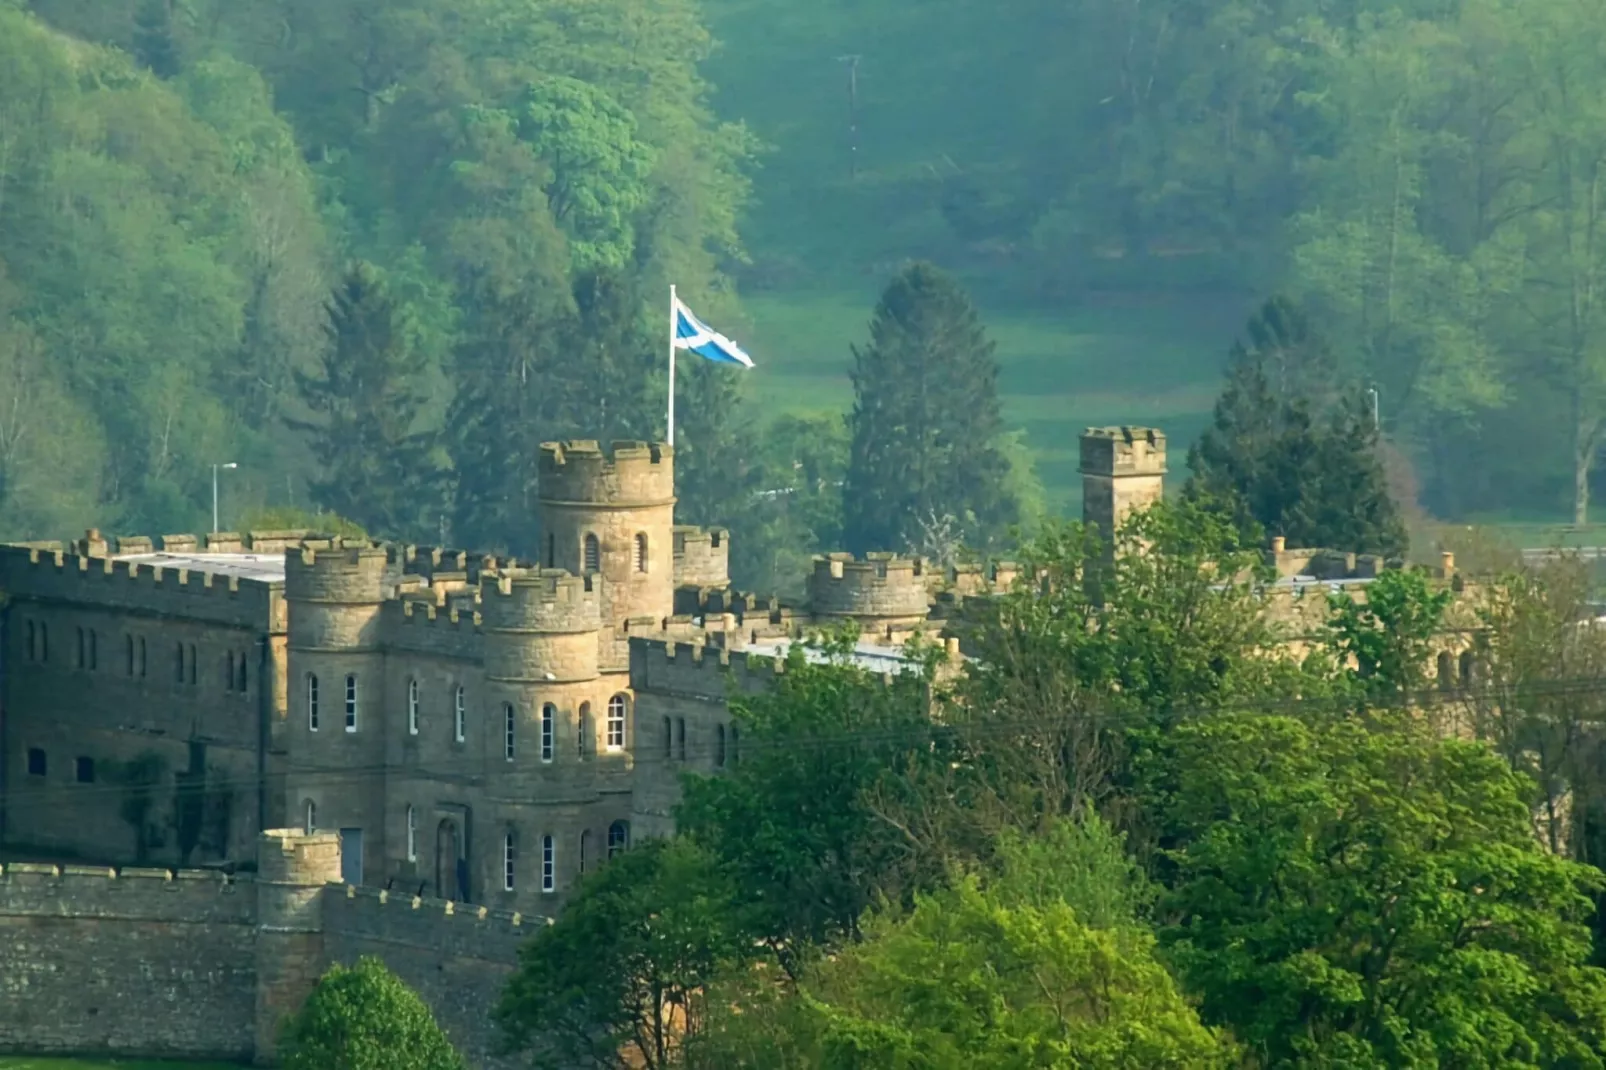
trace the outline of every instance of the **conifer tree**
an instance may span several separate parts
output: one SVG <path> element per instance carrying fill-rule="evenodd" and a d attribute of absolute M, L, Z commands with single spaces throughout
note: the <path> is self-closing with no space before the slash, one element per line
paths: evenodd
<path fill-rule="evenodd" d="M 134 16 L 133 51 L 140 63 L 158 77 L 165 80 L 174 77 L 180 70 L 179 53 L 174 34 L 172 0 L 141 0 Z"/>
<path fill-rule="evenodd" d="M 920 549 L 922 524 L 954 519 L 970 545 L 981 547 L 1000 539 L 1017 516 L 1017 504 L 1006 489 L 1007 462 L 998 445 L 1002 426 L 997 390 L 994 349 L 970 300 L 956 281 L 930 264 L 916 263 L 903 270 L 886 288 L 871 321 L 869 346 L 853 349 L 855 404 L 850 420 L 851 444 L 844 496 L 844 540 L 854 552 Z"/>
<path fill-rule="evenodd" d="M 420 382 L 425 363 L 411 342 L 401 313 L 372 266 L 360 263 L 352 267 L 333 294 L 326 327 L 329 344 L 318 376 L 296 371 L 298 392 L 311 420 L 287 419 L 290 426 L 307 434 L 321 474 L 310 481 L 311 496 L 319 509 L 348 518 L 379 537 L 414 538 L 429 532 L 437 486 L 432 456 L 435 437 L 419 429 L 424 396 Z"/>
<path fill-rule="evenodd" d="M 1320 547 L 1397 556 L 1405 553 L 1407 537 L 1377 453 L 1378 433 L 1360 392 L 1337 385 L 1333 358 L 1296 305 L 1274 297 L 1249 321 L 1247 342 L 1234 344 L 1227 382 L 1215 406 L 1213 422 L 1190 452 L 1186 497 L 1209 501 L 1230 514 L 1245 541 L 1281 534 L 1295 547 Z"/>

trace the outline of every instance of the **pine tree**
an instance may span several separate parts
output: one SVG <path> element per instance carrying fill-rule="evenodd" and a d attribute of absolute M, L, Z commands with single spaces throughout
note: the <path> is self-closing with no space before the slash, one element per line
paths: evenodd
<path fill-rule="evenodd" d="M 954 518 L 970 545 L 984 547 L 1002 538 L 1017 515 L 1017 504 L 1006 491 L 1007 462 L 999 447 L 1002 423 L 997 393 L 994 349 L 970 300 L 954 280 L 930 264 L 916 263 L 905 269 L 885 290 L 872 319 L 869 346 L 853 349 L 855 404 L 850 420 L 851 443 L 844 497 L 844 533 L 847 546 L 855 551 L 919 549 L 923 523 Z"/>
<path fill-rule="evenodd" d="M 375 269 L 361 262 L 350 269 L 334 293 L 328 312 L 328 345 L 320 375 L 295 374 L 298 392 L 311 420 L 287 419 L 290 426 L 307 434 L 322 475 L 311 480 L 312 499 L 320 509 L 354 521 L 376 535 L 393 538 L 417 538 L 431 531 L 438 483 L 432 457 L 434 437 L 418 428 L 424 399 L 419 382 L 425 364 L 412 345 L 397 305 L 389 298 Z"/>
<path fill-rule="evenodd" d="M 1406 532 L 1387 487 L 1378 449 L 1377 431 L 1358 391 L 1337 387 L 1331 356 L 1302 313 L 1285 299 L 1273 298 L 1249 321 L 1247 343 L 1234 344 L 1227 382 L 1215 406 L 1212 424 L 1190 451 L 1186 497 L 1208 501 L 1230 514 L 1245 541 L 1256 541 L 1267 535 L 1284 535 L 1292 546 L 1320 547 L 1397 556 L 1406 551 Z"/>
<path fill-rule="evenodd" d="M 140 63 L 158 77 L 165 80 L 174 77 L 180 70 L 179 50 L 174 34 L 172 0 L 141 0 L 134 17 L 133 52 Z"/>

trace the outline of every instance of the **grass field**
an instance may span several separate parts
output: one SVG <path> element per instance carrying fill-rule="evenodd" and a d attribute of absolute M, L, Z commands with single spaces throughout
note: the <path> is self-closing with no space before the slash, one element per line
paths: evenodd
<path fill-rule="evenodd" d="M 1237 301 L 1171 300 L 1069 307 L 1059 310 L 1024 308 L 980 299 L 980 311 L 998 350 L 1001 398 L 1007 425 L 1025 429 L 1053 512 L 1075 512 L 1081 504 L 1076 472 L 1078 435 L 1085 426 L 1127 423 L 1159 426 L 1170 436 L 1173 470 L 1179 470 L 1188 445 L 1206 423 L 1219 385 L 1225 348 L 1242 323 L 1244 310 Z M 770 412 L 847 411 L 852 403 L 849 345 L 864 343 L 877 289 L 868 283 L 861 291 L 798 291 L 753 295 L 743 301 L 754 327 L 749 347 L 759 365 L 752 382 L 756 402 Z"/>

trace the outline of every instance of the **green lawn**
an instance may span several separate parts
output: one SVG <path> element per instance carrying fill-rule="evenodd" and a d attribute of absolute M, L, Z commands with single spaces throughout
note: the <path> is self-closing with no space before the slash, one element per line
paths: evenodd
<path fill-rule="evenodd" d="M 983 319 L 997 344 L 1001 369 L 1000 390 L 1007 425 L 1026 429 L 1052 509 L 1063 512 L 1079 510 L 1080 491 L 1076 476 L 1078 435 L 1086 426 L 1127 423 L 1158 426 L 1169 435 L 1173 470 L 1180 473 L 1187 446 L 1209 419 L 1227 346 L 1243 322 L 1244 309 L 1238 301 L 1193 299 L 1137 300 L 1051 309 L 1020 307 L 983 299 L 978 301 Z M 868 280 L 861 290 L 771 292 L 745 297 L 744 306 L 753 323 L 751 338 L 743 340 L 758 365 L 752 380 L 756 403 L 771 411 L 846 411 L 851 405 L 849 344 L 863 344 L 880 280 Z"/>

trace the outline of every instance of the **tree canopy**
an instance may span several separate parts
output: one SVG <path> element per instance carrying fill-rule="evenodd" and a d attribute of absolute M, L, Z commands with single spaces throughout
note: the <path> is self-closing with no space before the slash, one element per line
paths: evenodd
<path fill-rule="evenodd" d="M 300 1010 L 285 1023 L 279 1049 L 279 1062 L 288 1070 L 464 1070 L 465 1064 L 418 995 L 375 958 L 364 957 L 351 967 L 336 964 L 322 977 Z"/>

